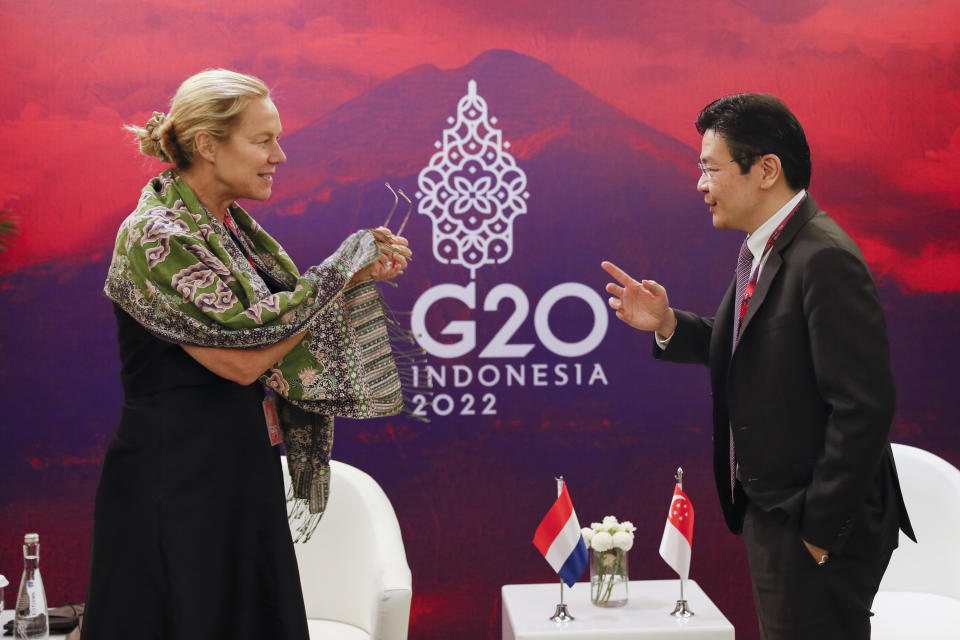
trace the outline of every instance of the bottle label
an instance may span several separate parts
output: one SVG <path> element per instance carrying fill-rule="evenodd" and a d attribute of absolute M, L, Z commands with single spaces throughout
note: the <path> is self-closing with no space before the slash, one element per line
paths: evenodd
<path fill-rule="evenodd" d="M 27 586 L 29 597 L 29 616 L 32 617 L 39 615 L 42 613 L 40 606 L 39 599 L 36 592 L 34 580 L 27 580 Z"/>

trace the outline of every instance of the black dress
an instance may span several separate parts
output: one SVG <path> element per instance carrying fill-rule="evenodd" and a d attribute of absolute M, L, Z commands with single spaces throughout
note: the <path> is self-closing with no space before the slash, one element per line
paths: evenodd
<path fill-rule="evenodd" d="M 259 382 L 244 387 L 217 376 L 192 359 L 180 346 L 159 340 L 116 307 L 125 402 L 118 430 L 108 448 L 96 496 L 90 578 L 82 636 L 83 640 L 128 640 L 135 637 L 168 640 L 250 639 L 305 640 L 309 638 L 297 565 L 288 524 L 278 447 L 271 447 L 262 409 L 263 390 Z"/>

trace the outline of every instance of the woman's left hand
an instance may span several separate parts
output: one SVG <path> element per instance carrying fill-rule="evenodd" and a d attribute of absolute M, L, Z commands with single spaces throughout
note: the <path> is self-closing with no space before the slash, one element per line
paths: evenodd
<path fill-rule="evenodd" d="M 371 231 L 375 238 L 381 254 L 377 261 L 365 267 L 355 274 L 347 286 L 351 286 L 370 279 L 377 281 L 391 279 L 403 273 L 408 264 L 408 260 L 412 259 L 412 253 L 409 248 L 407 239 L 400 236 L 393 235 L 385 226 Z"/>

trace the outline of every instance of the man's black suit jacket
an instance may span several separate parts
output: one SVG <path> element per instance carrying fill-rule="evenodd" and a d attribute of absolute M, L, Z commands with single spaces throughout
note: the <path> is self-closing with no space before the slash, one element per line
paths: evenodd
<path fill-rule="evenodd" d="M 860 250 L 848 235 L 807 195 L 776 241 L 762 269 L 734 351 L 732 343 L 735 283 L 731 283 L 713 319 L 676 310 L 678 325 L 665 351 L 654 345 L 654 356 L 668 361 L 702 363 L 710 367 L 713 402 L 714 473 L 726 523 L 733 533 L 741 533 L 746 499 L 767 511 L 779 509 L 798 523 L 803 539 L 834 552 L 840 551 L 870 494 L 883 493 L 884 509 L 898 509 L 900 529 L 914 537 L 903 502 L 888 437 L 896 401 L 885 324 L 875 285 Z M 738 470 L 732 498 L 730 481 L 729 434 L 732 427 Z"/>

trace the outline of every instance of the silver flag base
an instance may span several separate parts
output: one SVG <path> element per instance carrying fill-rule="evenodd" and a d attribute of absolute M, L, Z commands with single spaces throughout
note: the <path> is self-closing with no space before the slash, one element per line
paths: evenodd
<path fill-rule="evenodd" d="M 552 622 L 568 622 L 576 619 L 568 612 L 566 604 L 558 604 L 555 611 L 554 615 L 549 618 Z"/>
<path fill-rule="evenodd" d="M 686 618 L 695 615 L 689 608 L 686 599 L 681 599 L 676 602 L 675 608 L 670 615 L 675 617 L 679 617 Z"/>

